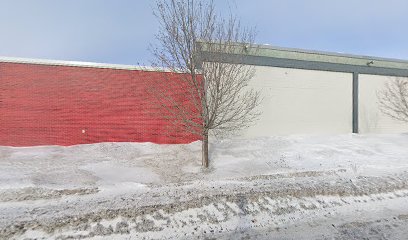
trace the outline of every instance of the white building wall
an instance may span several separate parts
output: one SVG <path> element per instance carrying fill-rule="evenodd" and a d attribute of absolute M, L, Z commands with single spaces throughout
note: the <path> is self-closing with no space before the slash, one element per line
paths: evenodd
<path fill-rule="evenodd" d="M 384 83 L 395 80 L 398 77 L 371 75 L 359 74 L 359 127 L 360 133 L 399 133 L 408 132 L 408 123 L 404 123 L 399 121 L 394 120 L 387 116 L 382 113 L 379 108 L 378 101 L 378 92 L 384 88 Z"/>
<path fill-rule="evenodd" d="M 261 91 L 263 99 L 260 109 L 263 112 L 258 122 L 243 132 L 241 137 L 253 137 L 277 135 L 300 134 L 331 134 L 348 133 L 352 132 L 352 73 L 343 73 L 320 71 L 270 67 L 256 66 L 256 76 L 250 81 L 250 86 Z"/>

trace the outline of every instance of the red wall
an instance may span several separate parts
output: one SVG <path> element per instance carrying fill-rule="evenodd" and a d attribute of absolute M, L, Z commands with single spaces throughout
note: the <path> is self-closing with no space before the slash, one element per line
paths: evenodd
<path fill-rule="evenodd" d="M 146 71 L 139 71 L 78 67 L 8 63 L 0 63 L 0 145 L 15 146 L 58 145 L 68 145 L 103 142 L 143 142 L 166 143 L 187 143 L 198 140 L 197 136 L 181 131 L 175 132 L 168 121 L 163 117 L 162 108 L 156 103 L 155 98 L 147 91 L 153 80 L 162 79 L 174 84 L 165 84 L 171 92 L 180 97 L 185 96 L 186 89 L 177 81 L 179 75 L 170 73 Z"/>

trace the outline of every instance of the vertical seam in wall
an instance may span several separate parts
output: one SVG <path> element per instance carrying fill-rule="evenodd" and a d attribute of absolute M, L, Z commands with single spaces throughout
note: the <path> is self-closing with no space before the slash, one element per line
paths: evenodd
<path fill-rule="evenodd" d="M 358 123 L 359 117 L 359 108 L 358 110 L 359 101 L 358 97 L 359 93 L 359 73 L 357 72 L 353 72 L 352 94 L 352 105 L 353 103 L 352 110 L 352 132 L 355 133 L 359 133 L 359 121 Z"/>

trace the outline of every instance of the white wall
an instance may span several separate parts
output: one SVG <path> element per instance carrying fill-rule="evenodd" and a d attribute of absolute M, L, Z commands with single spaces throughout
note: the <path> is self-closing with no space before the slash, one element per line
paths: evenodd
<path fill-rule="evenodd" d="M 395 80 L 398 77 L 381 76 L 373 75 L 369 75 L 359 74 L 359 125 L 360 133 L 397 133 L 408 132 L 408 123 L 404 123 L 394 120 L 387 116 L 382 113 L 379 108 L 377 95 L 379 91 L 384 88 L 384 85 L 386 82 Z"/>
<path fill-rule="evenodd" d="M 261 108 L 263 113 L 258 121 L 255 125 L 244 131 L 241 137 L 253 137 L 277 135 L 298 134 L 327 134 L 348 133 L 352 132 L 352 73 L 346 73 L 280 68 L 256 66 L 256 75 L 251 81 L 250 86 L 261 91 L 264 98 Z"/>

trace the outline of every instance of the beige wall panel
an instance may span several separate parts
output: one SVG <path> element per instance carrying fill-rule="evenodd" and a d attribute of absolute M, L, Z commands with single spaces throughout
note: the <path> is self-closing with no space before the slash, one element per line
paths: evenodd
<path fill-rule="evenodd" d="M 399 133 L 408 132 L 408 123 L 405 123 L 394 120 L 387 116 L 382 113 L 379 108 L 378 101 L 378 92 L 384 88 L 384 83 L 395 80 L 398 77 L 383 76 L 371 75 L 359 74 L 359 123 L 360 133 Z"/>
<path fill-rule="evenodd" d="M 352 74 L 348 73 L 342 73 L 321 71 L 266 67 L 256 66 L 256 75 L 251 81 L 250 85 L 261 91 L 264 99 L 260 108 L 263 112 L 259 121 L 248 129 L 243 131 L 241 137 L 252 137 L 295 134 L 329 134 L 348 133 L 352 132 Z"/>

